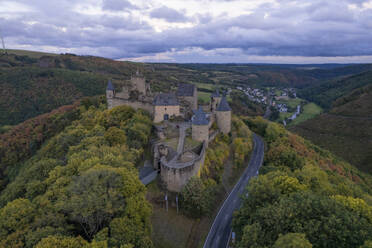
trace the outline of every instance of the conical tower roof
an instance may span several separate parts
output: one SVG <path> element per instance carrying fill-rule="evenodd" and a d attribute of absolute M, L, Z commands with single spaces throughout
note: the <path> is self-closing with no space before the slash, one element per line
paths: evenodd
<path fill-rule="evenodd" d="M 225 96 L 223 96 L 216 110 L 219 111 L 231 111 L 231 109 L 229 105 Z"/>
<path fill-rule="evenodd" d="M 106 90 L 109 90 L 114 91 L 114 87 L 110 79 L 108 82 L 108 84 Z"/>

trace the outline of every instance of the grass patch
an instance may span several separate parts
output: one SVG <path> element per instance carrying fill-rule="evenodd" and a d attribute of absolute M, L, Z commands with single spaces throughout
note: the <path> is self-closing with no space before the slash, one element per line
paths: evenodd
<path fill-rule="evenodd" d="M 201 144 L 201 142 L 194 140 L 190 137 L 187 137 L 185 141 L 185 148 L 183 149 L 187 150 L 191 149 Z"/>
<path fill-rule="evenodd" d="M 211 94 L 206 92 L 202 92 L 198 91 L 198 102 L 208 103 L 210 100 L 210 98 Z"/>
<path fill-rule="evenodd" d="M 152 234 L 152 239 L 156 248 L 181 248 L 202 247 L 205 239 L 209 231 L 213 218 L 211 217 L 204 217 L 201 219 L 195 219 L 189 218 L 177 212 L 173 193 L 169 195 L 169 206 L 168 213 L 165 208 L 164 193 L 160 189 L 158 185 L 159 181 L 155 181 L 147 186 L 148 193 L 147 194 L 147 198 L 152 205 L 153 209 L 153 212 L 151 221 L 153 229 Z"/>
<path fill-rule="evenodd" d="M 279 114 L 279 116 L 278 121 L 281 122 L 286 119 L 292 116 L 294 114 L 292 113 L 283 113 L 285 112 Z"/>
<path fill-rule="evenodd" d="M 305 121 L 313 118 L 319 115 L 323 112 L 323 109 L 319 106 L 314 103 L 309 103 L 303 107 L 303 111 L 296 119 L 292 121 L 290 125 L 296 125 Z"/>
<path fill-rule="evenodd" d="M 288 100 L 283 100 L 277 101 L 277 104 L 282 103 L 280 104 L 285 104 L 290 108 L 295 108 L 303 102 L 305 100 L 298 98 L 292 98 Z"/>
<path fill-rule="evenodd" d="M 169 147 L 173 148 L 175 151 L 177 150 L 179 138 L 173 138 L 169 139 L 166 139 L 165 141 Z"/>
<path fill-rule="evenodd" d="M 282 92 L 281 90 L 275 89 L 275 95 L 279 97 L 281 96 Z"/>
<path fill-rule="evenodd" d="M 196 83 L 196 86 L 201 89 L 214 90 L 212 89 L 216 86 L 214 84 L 198 83 Z"/>

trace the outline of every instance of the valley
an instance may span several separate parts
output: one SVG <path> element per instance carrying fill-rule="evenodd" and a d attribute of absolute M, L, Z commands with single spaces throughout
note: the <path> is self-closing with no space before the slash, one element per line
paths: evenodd
<path fill-rule="evenodd" d="M 97 57 L 68 54 L 47 54 L 22 51 L 9 51 L 8 55 L 0 57 L 0 215 L 0 247 L 46 247 L 50 244 L 70 243 L 79 248 L 114 247 L 166 248 L 181 247 L 225 247 L 228 242 L 234 247 L 271 247 L 282 239 L 281 234 L 290 229 L 290 239 L 299 239 L 322 248 L 324 240 L 330 240 L 339 247 L 359 247 L 368 241 L 371 223 L 372 185 L 371 167 L 372 105 L 370 65 L 285 65 L 225 64 L 172 64 L 123 62 Z M 141 171 L 144 165 L 151 169 L 152 179 L 144 183 Z M 18 218 L 23 220 L 18 226 L 11 226 Z M 360 230 L 349 234 L 350 229 Z"/>

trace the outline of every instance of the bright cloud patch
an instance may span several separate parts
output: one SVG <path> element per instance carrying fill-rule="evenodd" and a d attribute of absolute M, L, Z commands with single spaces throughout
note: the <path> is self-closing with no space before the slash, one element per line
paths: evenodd
<path fill-rule="evenodd" d="M 117 59 L 123 58 L 138 61 L 181 62 L 276 62 L 280 63 L 291 62 L 295 63 L 332 62 L 371 62 L 372 50 L 372 0 L 337 0 L 332 1 L 312 0 L 295 1 L 291 0 L 194 0 L 79 0 L 35 0 L 31 2 L 26 0 L 3 1 L 0 7 L 0 26 L 7 46 L 11 48 L 23 48 L 55 52 L 73 52 L 79 54 L 97 55 Z"/>

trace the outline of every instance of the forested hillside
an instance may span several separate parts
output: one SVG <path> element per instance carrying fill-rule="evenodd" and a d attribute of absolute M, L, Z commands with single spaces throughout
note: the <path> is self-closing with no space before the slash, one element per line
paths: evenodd
<path fill-rule="evenodd" d="M 106 104 L 100 104 L 100 99 L 89 99 L 83 101 L 81 105 L 74 106 L 29 121 L 11 129 L 10 133 L 26 133 L 12 140 L 8 131 L 0 137 L 10 146 L 1 147 L 8 156 L 1 164 L 6 166 L 5 178 L 0 196 L 0 247 L 35 247 L 39 248 L 62 247 L 86 248 L 91 247 L 153 247 L 150 237 L 151 231 L 150 217 L 152 208 L 145 199 L 146 189 L 139 180 L 136 164 L 142 160 L 143 148 L 148 142 L 151 135 L 152 122 L 148 114 L 125 106 L 106 111 Z M 18 157 L 10 156 L 17 150 L 23 151 Z M 37 143 L 30 151 L 28 144 Z M 13 163 L 8 163 L 10 159 L 14 159 Z"/>
<path fill-rule="evenodd" d="M 356 89 L 350 93 L 344 95 L 333 102 L 333 106 L 328 113 L 323 114 L 313 119 L 311 119 L 291 128 L 291 130 L 310 140 L 316 144 L 331 151 L 337 155 L 345 159 L 361 170 L 367 172 L 372 173 L 372 157 L 371 153 L 372 149 L 372 73 L 367 73 L 356 77 L 364 80 L 356 81 L 364 84 L 368 83 L 366 86 Z M 349 85 L 344 85 L 341 89 L 345 89 Z M 349 83 L 348 81 L 343 83 Z"/>
<path fill-rule="evenodd" d="M 0 125 L 14 125 L 28 119 L 47 112 L 64 105 L 70 104 L 84 96 L 104 95 L 107 80 L 113 78 L 120 81 L 130 77 L 131 73 L 135 72 L 135 67 L 129 63 L 112 61 L 107 59 L 90 57 L 82 57 L 70 55 L 61 55 L 57 57 L 37 59 L 24 56 L 9 55 L 0 57 L 0 91 Z"/>
<path fill-rule="evenodd" d="M 71 125 L 72 122 L 80 117 L 79 103 L 74 103 L 76 104 L 61 107 L 51 112 L 28 120 L 16 126 L 11 128 L 3 134 L 0 134 L 0 192 L 17 170 L 19 164 L 30 157 L 35 154 L 35 153 L 45 141 L 62 131 L 67 126 Z"/>
<path fill-rule="evenodd" d="M 364 174 L 326 151 L 287 131 L 280 125 L 268 122 L 260 118 L 254 119 L 247 118 L 246 122 L 254 130 L 263 136 L 268 146 L 263 166 L 258 177 L 250 181 L 248 188 L 248 193 L 244 198 L 243 206 L 235 215 L 233 222 L 233 229 L 236 233 L 237 241 L 236 247 L 276 247 L 346 247 L 369 247 L 372 243 L 372 180 L 370 175 Z"/>
<path fill-rule="evenodd" d="M 300 96 L 308 100 L 316 103 L 320 105 L 324 108 L 329 109 L 332 107 L 332 103 L 338 98 L 346 96 L 352 92 L 352 91 L 365 86 L 372 83 L 372 70 L 370 70 L 365 72 L 344 78 L 338 78 L 327 81 L 316 85 L 312 87 L 305 88 L 299 92 Z"/>
<path fill-rule="evenodd" d="M 64 105 L 71 104 L 76 100 L 84 96 L 91 96 L 104 94 L 106 84 L 108 79 L 113 79 L 114 85 L 118 86 L 128 80 L 137 70 L 141 72 L 151 84 L 152 91 L 168 91 L 176 86 L 180 82 L 184 82 L 198 84 L 202 83 L 222 87 L 234 87 L 238 85 L 248 85 L 260 87 L 267 86 L 305 88 L 319 83 L 323 80 L 364 72 L 372 67 L 368 65 L 288 65 L 223 64 L 149 64 L 125 62 L 90 56 L 78 56 L 71 54 L 46 54 L 24 51 L 11 50 L 9 55 L 1 55 L 0 60 L 0 122 L 0 127 L 4 125 L 14 125 L 28 119 L 47 112 Z"/>

